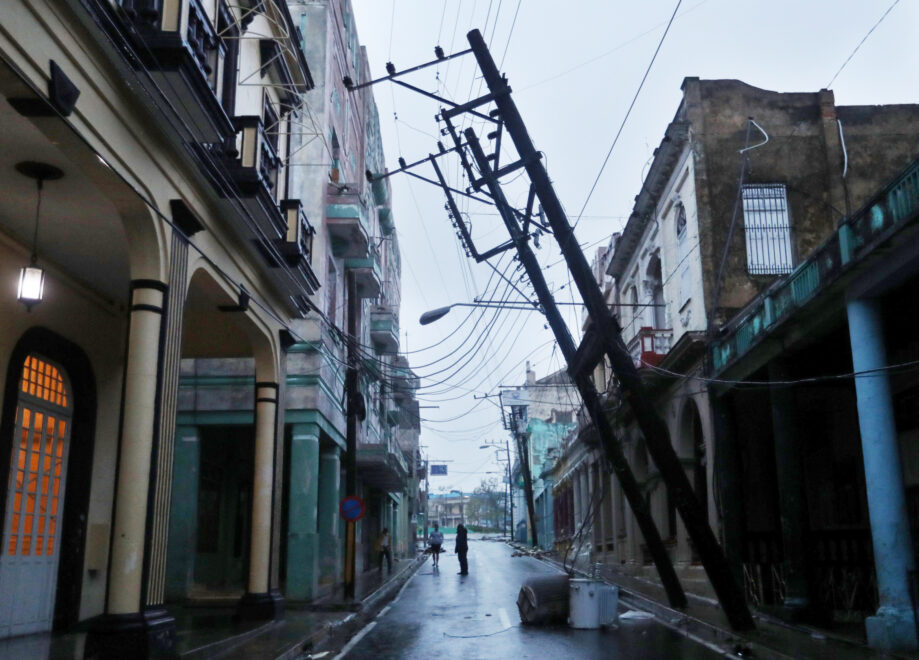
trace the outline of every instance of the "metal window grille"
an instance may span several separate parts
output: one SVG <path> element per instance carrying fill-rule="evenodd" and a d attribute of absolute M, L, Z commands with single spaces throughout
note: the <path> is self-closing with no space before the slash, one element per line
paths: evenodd
<path fill-rule="evenodd" d="M 792 271 L 791 233 L 786 192 L 784 184 L 755 184 L 744 186 L 742 191 L 748 272 L 755 275 L 786 274 Z"/>

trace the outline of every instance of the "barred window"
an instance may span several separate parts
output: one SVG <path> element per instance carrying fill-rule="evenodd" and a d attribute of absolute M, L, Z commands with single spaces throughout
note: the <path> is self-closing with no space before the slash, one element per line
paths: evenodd
<path fill-rule="evenodd" d="M 785 274 L 792 271 L 792 255 L 789 213 L 785 186 L 781 184 L 754 184 L 744 185 L 742 190 L 748 273 L 755 275 Z"/>

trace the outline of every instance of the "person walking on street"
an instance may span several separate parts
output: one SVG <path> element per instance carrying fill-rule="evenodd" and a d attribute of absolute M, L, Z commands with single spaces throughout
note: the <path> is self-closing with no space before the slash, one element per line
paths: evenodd
<path fill-rule="evenodd" d="M 388 528 L 383 528 L 380 535 L 377 540 L 377 546 L 379 561 L 379 569 L 382 574 L 383 562 L 384 556 L 386 557 L 388 572 L 391 576 L 392 570 L 392 565 L 391 542 L 390 534 Z"/>
<path fill-rule="evenodd" d="M 439 556 L 444 538 L 443 533 L 439 531 L 439 524 L 436 522 L 433 523 L 434 530 L 430 534 L 428 539 L 431 550 L 433 561 L 433 566 L 438 568 L 439 562 Z"/>
<path fill-rule="evenodd" d="M 468 566 L 467 555 L 468 549 L 467 534 L 467 530 L 461 522 L 457 528 L 455 551 L 459 558 L 460 570 L 459 575 L 468 575 Z"/>

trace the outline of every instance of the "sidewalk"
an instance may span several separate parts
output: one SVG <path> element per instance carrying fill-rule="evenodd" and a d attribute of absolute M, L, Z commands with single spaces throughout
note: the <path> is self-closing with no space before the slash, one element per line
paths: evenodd
<path fill-rule="evenodd" d="M 177 621 L 177 656 L 183 660 L 200 660 L 217 657 L 235 660 L 284 660 L 295 658 L 322 642 L 331 633 L 346 633 L 369 616 L 374 616 L 423 563 L 425 556 L 420 555 L 413 558 L 394 560 L 392 574 L 383 576 L 378 570 L 371 570 L 357 576 L 355 588 L 356 597 L 354 603 L 343 603 L 340 589 L 336 594 L 316 603 L 304 604 L 288 603 L 284 620 L 268 622 L 237 622 L 233 620 L 234 606 L 220 607 L 168 606 Z M 63 634 L 38 634 L 0 640 L 0 659 L 45 658 L 52 660 L 83 660 L 86 632 Z"/>
<path fill-rule="evenodd" d="M 212 657 L 218 654 L 221 660 L 288 660 L 300 657 L 304 653 L 314 649 L 331 635 L 350 635 L 360 627 L 364 619 L 374 616 L 414 573 L 424 560 L 423 555 L 413 558 L 394 560 L 392 573 L 384 575 L 374 569 L 357 576 L 355 587 L 355 601 L 351 603 L 344 602 L 340 592 L 314 603 L 304 604 L 288 603 L 284 619 L 264 625 L 257 634 L 246 638 L 231 646 L 226 641 L 217 649 L 207 649 L 206 655 L 196 651 L 180 651 L 182 660 L 195 660 Z"/>
<path fill-rule="evenodd" d="M 830 658 L 834 660 L 858 660 L 874 658 L 903 658 L 919 660 L 919 653 L 905 652 L 886 654 L 867 647 L 864 640 L 801 624 L 791 624 L 756 611 L 752 612 L 757 626 L 756 630 L 740 633 L 733 632 L 717 601 L 686 592 L 690 605 L 684 610 L 676 610 L 667 605 L 666 593 L 660 584 L 646 579 L 628 575 L 609 566 L 602 566 L 598 576 L 606 582 L 618 586 L 620 590 L 620 602 L 630 608 L 649 612 L 667 626 L 731 657 L 737 657 L 749 651 L 755 658 Z M 553 558 L 538 555 L 536 558 L 554 565 L 561 570 L 562 563 Z M 511 546 L 528 553 L 529 547 L 515 543 Z M 586 576 L 586 572 L 578 570 L 579 574 Z"/>

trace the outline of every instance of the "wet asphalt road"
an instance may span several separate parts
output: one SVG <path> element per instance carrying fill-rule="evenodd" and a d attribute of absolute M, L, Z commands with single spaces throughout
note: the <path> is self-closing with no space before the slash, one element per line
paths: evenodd
<path fill-rule="evenodd" d="M 409 582 L 399 596 L 337 656 L 351 660 L 364 659 L 537 658 L 541 659 L 606 658 L 638 659 L 675 658 L 690 660 L 721 657 L 710 650 L 680 636 L 653 620 L 621 622 L 618 629 L 576 630 L 564 626 L 528 627 L 520 624 L 516 601 L 521 584 L 530 577 L 553 574 L 554 569 L 543 562 L 525 557 L 511 558 L 512 549 L 500 542 L 470 540 L 469 576 L 458 576 L 458 557 L 452 553 L 441 554 L 441 568 L 435 572 L 429 559 Z M 452 538 L 443 547 L 453 549 Z"/>

